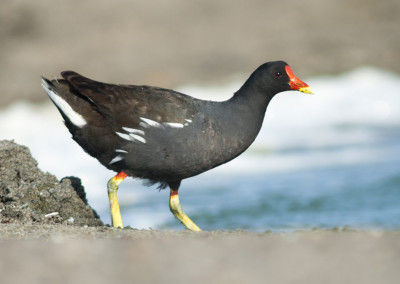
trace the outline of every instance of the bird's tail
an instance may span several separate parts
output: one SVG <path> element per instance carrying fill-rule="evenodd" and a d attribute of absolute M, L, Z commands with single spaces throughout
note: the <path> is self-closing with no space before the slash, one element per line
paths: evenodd
<path fill-rule="evenodd" d="M 55 80 L 51 81 L 43 77 L 41 85 L 48 95 L 53 102 L 59 110 L 67 124 L 70 123 L 79 128 L 83 127 L 88 123 L 81 113 L 82 111 L 82 106 L 79 106 L 75 101 L 80 99 L 70 92 L 68 84 L 63 80 Z"/>

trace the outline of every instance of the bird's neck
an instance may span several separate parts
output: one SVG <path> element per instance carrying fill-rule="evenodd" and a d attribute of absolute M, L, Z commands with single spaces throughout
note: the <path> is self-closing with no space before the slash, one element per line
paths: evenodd
<path fill-rule="evenodd" d="M 234 95 L 229 101 L 229 103 L 232 109 L 237 112 L 238 116 L 244 121 L 248 123 L 259 124 L 259 129 L 263 121 L 266 110 L 269 103 L 275 94 L 270 93 L 265 90 L 260 90 L 257 85 L 252 84 L 248 80 Z"/>
<path fill-rule="evenodd" d="M 244 85 L 241 89 L 236 92 L 233 97 L 224 103 L 224 111 L 221 113 L 225 113 L 224 117 L 219 120 L 221 123 L 225 124 L 225 127 L 231 131 L 229 135 L 233 141 L 239 142 L 240 146 L 240 151 L 244 151 L 254 140 L 258 134 L 263 123 L 265 113 L 268 105 L 273 95 L 262 93 L 251 86 Z"/>

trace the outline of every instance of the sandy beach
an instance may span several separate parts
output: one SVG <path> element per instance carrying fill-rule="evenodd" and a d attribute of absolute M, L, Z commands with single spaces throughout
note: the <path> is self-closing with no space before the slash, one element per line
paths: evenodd
<path fill-rule="evenodd" d="M 344 231 L 323 231 L 319 230 L 284 234 L 267 233 L 259 234 L 236 231 L 220 231 L 195 233 L 186 231 L 141 231 L 129 229 L 121 230 L 104 227 L 84 227 L 53 225 L 29 226 L 1 225 L 0 230 L 0 270 L 2 283 L 109 283 L 114 280 L 123 283 L 311 283 L 398 283 L 400 276 L 400 251 L 399 232 L 370 231 L 366 232 Z"/>
<path fill-rule="evenodd" d="M 55 77 L 63 70 L 71 69 L 101 81 L 123 83 L 155 85 L 170 88 L 186 84 L 216 84 L 236 74 L 248 74 L 264 61 L 283 59 L 289 62 L 301 77 L 339 73 L 359 66 L 371 65 L 400 73 L 399 0 L 377 1 L 372 0 L 284 1 L 203 1 L 199 2 L 159 1 L 142 3 L 135 1 L 75 1 L 57 2 L 20 0 L 3 3 L 0 13 L 0 92 L 0 108 L 19 100 L 40 102 L 49 99 L 40 87 L 40 75 Z M 79 178 L 60 181 L 50 174 L 41 172 L 27 150 L 6 142 L 0 148 L 0 283 L 306 283 L 400 283 L 400 231 L 356 231 L 351 229 L 315 230 L 286 233 L 253 233 L 241 231 L 219 231 L 203 232 L 114 229 L 103 225 L 86 201 Z M 56 215 L 46 216 L 43 205 Z"/>

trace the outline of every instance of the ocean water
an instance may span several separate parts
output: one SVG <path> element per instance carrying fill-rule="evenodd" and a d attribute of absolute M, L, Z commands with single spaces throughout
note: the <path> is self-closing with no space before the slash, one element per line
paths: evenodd
<path fill-rule="evenodd" d="M 183 181 L 180 190 L 180 200 L 184 210 L 203 230 L 228 229 L 242 229 L 252 231 L 288 231 L 302 229 L 342 227 L 347 226 L 356 229 L 400 229 L 400 75 L 370 67 L 361 67 L 343 74 L 304 79 L 315 90 L 315 95 L 308 95 L 297 92 L 287 92 L 277 95 L 269 105 L 262 129 L 254 144 L 242 155 L 229 163 L 195 177 Z M 72 175 L 80 177 L 85 187 L 90 205 L 98 212 L 104 222 L 110 223 L 106 185 L 108 179 L 115 175 L 89 156 L 72 140 L 56 108 L 49 102 L 40 105 L 19 102 L 0 111 L 0 139 L 12 139 L 21 144 L 29 146 L 41 169 L 53 173 L 59 178 Z M 170 212 L 168 206 L 169 190 L 158 191 L 155 187 L 146 188 L 140 181 L 129 178 L 120 185 L 119 196 L 124 224 L 137 228 L 172 229 L 184 229 Z M 177 90 L 201 98 L 217 100 L 228 99 L 240 86 L 247 76 L 241 76 L 221 86 L 183 86 Z M 36 92 L 42 92 L 39 78 Z"/>

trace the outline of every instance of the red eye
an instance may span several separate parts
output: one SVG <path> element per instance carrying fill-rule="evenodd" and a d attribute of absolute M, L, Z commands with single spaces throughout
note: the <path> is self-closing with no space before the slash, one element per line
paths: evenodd
<path fill-rule="evenodd" d="M 282 77 L 283 73 L 281 72 L 277 72 L 274 74 L 276 78 L 278 78 Z"/>

